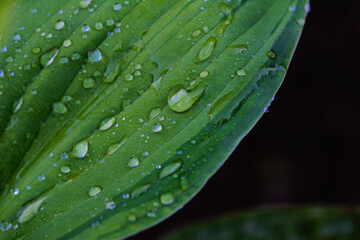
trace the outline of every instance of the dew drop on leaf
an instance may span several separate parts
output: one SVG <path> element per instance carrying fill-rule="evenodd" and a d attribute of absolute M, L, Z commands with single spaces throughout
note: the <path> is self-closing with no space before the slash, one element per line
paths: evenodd
<path fill-rule="evenodd" d="M 80 1 L 79 6 L 81 9 L 84 9 L 88 7 L 92 0 L 82 0 L 84 1 Z"/>
<path fill-rule="evenodd" d="M 64 173 L 69 173 L 71 171 L 70 167 L 66 166 L 62 166 L 64 167 L 61 167 L 61 172 Z"/>
<path fill-rule="evenodd" d="M 159 178 L 162 179 L 174 173 L 178 170 L 179 170 L 182 164 L 182 162 L 180 161 L 172 163 L 171 163 L 165 166 L 162 170 L 159 175 Z"/>
<path fill-rule="evenodd" d="M 66 39 L 65 41 L 64 39 L 63 46 L 66 47 L 70 47 L 72 45 L 72 41 L 70 39 Z"/>
<path fill-rule="evenodd" d="M 112 127 L 115 122 L 116 118 L 117 117 L 111 117 L 113 118 L 105 119 L 105 120 L 101 122 L 99 129 L 99 130 L 103 131 L 108 129 Z"/>
<path fill-rule="evenodd" d="M 88 195 L 91 197 L 93 197 L 99 194 L 102 190 L 102 188 L 98 186 L 93 186 L 95 187 L 91 187 L 88 192 Z"/>
<path fill-rule="evenodd" d="M 113 7 L 113 8 L 115 11 L 119 11 L 121 8 L 121 4 L 115 4 Z"/>
<path fill-rule="evenodd" d="M 12 223 L 8 221 L 4 221 L 0 223 L 0 229 L 4 232 L 8 231 L 11 227 L 12 225 Z"/>
<path fill-rule="evenodd" d="M 88 89 L 93 87 L 95 83 L 95 80 L 92 78 L 86 78 L 83 80 L 83 84 L 82 84 L 84 88 Z"/>
<path fill-rule="evenodd" d="M 35 217 L 41 204 L 46 200 L 48 196 L 46 196 L 41 198 L 29 204 L 25 205 L 21 211 L 19 218 L 18 217 L 18 222 L 22 224 L 26 222 L 31 220 L 34 216 Z"/>
<path fill-rule="evenodd" d="M 64 103 L 60 102 L 55 102 L 57 103 L 54 103 L 52 107 L 53 107 L 53 111 L 56 113 L 61 114 L 63 114 L 67 112 L 67 108 Z"/>
<path fill-rule="evenodd" d="M 131 167 L 133 167 L 133 168 L 138 166 L 139 164 L 139 159 L 136 157 L 132 157 L 129 161 L 128 165 Z"/>
<path fill-rule="evenodd" d="M 56 22 L 54 26 L 54 27 L 56 30 L 60 30 L 65 26 L 65 22 L 61 20 L 57 22 Z"/>
<path fill-rule="evenodd" d="M 174 197 L 172 193 L 170 192 L 166 193 L 165 193 L 160 196 L 160 203 L 164 205 L 169 205 L 173 203 L 174 199 Z"/>
<path fill-rule="evenodd" d="M 162 131 L 162 125 L 160 124 L 155 124 L 152 128 L 153 132 L 157 133 Z"/>
<path fill-rule="evenodd" d="M 212 52 L 215 47 L 216 43 L 216 39 L 211 37 L 204 45 L 200 50 L 200 51 L 196 59 L 195 58 L 195 63 L 199 63 L 206 60 L 207 59 L 211 56 Z"/>
<path fill-rule="evenodd" d="M 43 67 L 47 67 L 52 64 L 59 52 L 59 50 L 58 49 L 54 49 L 52 50 L 51 50 L 43 54 L 40 58 L 40 63 Z"/>
<path fill-rule="evenodd" d="M 95 50 L 89 52 L 88 55 L 89 61 L 95 63 L 100 61 L 102 57 L 102 55 L 99 49 L 95 49 Z"/>
<path fill-rule="evenodd" d="M 74 146 L 72 154 L 75 157 L 80 158 L 84 158 L 88 150 L 88 142 L 87 140 L 83 140 L 79 142 Z"/>
<path fill-rule="evenodd" d="M 202 87 L 198 87 L 190 91 L 183 89 L 178 90 L 178 88 L 175 88 L 170 91 L 168 97 L 168 104 L 171 109 L 176 112 L 184 112 L 190 109 L 197 100 L 202 96 L 204 92 L 204 88 Z"/>
<path fill-rule="evenodd" d="M 127 216 L 127 221 L 131 222 L 135 222 L 137 219 L 136 215 L 135 214 L 131 214 Z"/>

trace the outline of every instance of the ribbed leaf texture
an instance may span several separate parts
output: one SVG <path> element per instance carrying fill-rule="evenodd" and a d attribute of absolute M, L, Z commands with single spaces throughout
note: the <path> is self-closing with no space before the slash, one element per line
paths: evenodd
<path fill-rule="evenodd" d="M 193 197 L 220 166 L 261 116 L 272 100 L 284 77 L 304 23 L 308 7 L 307 0 L 129 0 L 92 0 L 23 1 L 12 1 L 3 18 L 1 29 L 5 29 L 0 36 L 0 152 L 1 156 L 0 179 L 2 195 L 0 201 L 0 239 L 106 239 L 123 238 L 155 224 L 172 214 Z"/>

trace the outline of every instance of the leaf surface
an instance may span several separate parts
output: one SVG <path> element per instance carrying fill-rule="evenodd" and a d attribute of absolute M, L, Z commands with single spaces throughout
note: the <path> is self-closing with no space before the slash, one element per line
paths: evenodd
<path fill-rule="evenodd" d="M 162 0 L 140 1 L 115 1 L 111 0 L 81 1 L 54 1 L 44 7 L 41 1 L 32 1 L 45 15 L 38 16 L 28 9 L 27 1 L 19 2 L 16 9 L 24 14 L 15 14 L 22 33 L 18 33 L 18 27 L 11 27 L 1 40 L 0 47 L 8 49 L 0 54 L 0 81 L 0 126 L 1 180 L 3 192 L 0 202 L 0 222 L 12 224 L 10 228 L 0 233 L 2 239 L 24 238 L 29 239 L 104 239 L 123 238 L 155 224 L 172 214 L 193 197 L 227 158 L 239 142 L 258 120 L 272 100 L 284 77 L 299 37 L 306 13 L 307 0 L 252 0 L 244 1 L 196 0 L 166 1 Z M 33 16 L 34 22 L 28 25 L 28 16 Z M 7 56 L 11 56 L 13 61 L 7 61 Z"/>

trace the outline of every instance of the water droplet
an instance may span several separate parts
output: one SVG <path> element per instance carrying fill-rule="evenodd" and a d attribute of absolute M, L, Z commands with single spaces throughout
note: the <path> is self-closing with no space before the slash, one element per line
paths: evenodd
<path fill-rule="evenodd" d="M 0 78 L 3 78 L 4 76 L 4 70 L 2 69 L 0 69 Z"/>
<path fill-rule="evenodd" d="M 134 80 L 133 79 L 133 75 L 131 74 L 126 74 L 125 76 L 125 80 L 128 81 Z"/>
<path fill-rule="evenodd" d="M 94 25 L 95 30 L 99 31 L 103 29 L 103 24 L 100 22 L 95 23 L 95 27 Z"/>
<path fill-rule="evenodd" d="M 100 61 L 102 57 L 101 53 L 99 49 L 95 49 L 95 50 L 89 52 L 88 55 L 89 61 L 95 63 Z"/>
<path fill-rule="evenodd" d="M 127 221 L 131 222 L 135 222 L 137 219 L 136 215 L 135 214 L 131 214 L 127 216 Z"/>
<path fill-rule="evenodd" d="M 87 140 L 83 140 L 81 141 L 74 146 L 72 155 L 75 157 L 80 158 L 84 158 L 88 150 L 88 142 Z"/>
<path fill-rule="evenodd" d="M 4 232 L 8 231 L 11 227 L 12 225 L 12 223 L 8 221 L 4 221 L 0 223 L 0 229 Z"/>
<path fill-rule="evenodd" d="M 113 7 L 113 8 L 115 11 L 119 11 L 121 8 L 121 4 L 115 4 Z"/>
<path fill-rule="evenodd" d="M 138 70 L 142 69 L 142 66 L 140 64 L 136 64 L 135 67 L 136 70 Z"/>
<path fill-rule="evenodd" d="M 150 120 L 154 118 L 161 113 L 161 108 L 156 108 L 152 109 L 148 117 L 149 119 Z"/>
<path fill-rule="evenodd" d="M 152 211 L 147 213 L 147 217 L 152 218 L 156 218 L 157 215 L 156 215 L 155 211 Z"/>
<path fill-rule="evenodd" d="M 203 29 L 206 34 L 207 32 L 208 34 L 209 30 L 208 26 L 203 26 Z"/>
<path fill-rule="evenodd" d="M 41 181 L 45 180 L 45 176 L 46 175 L 42 174 L 38 176 L 38 179 Z"/>
<path fill-rule="evenodd" d="M 45 196 L 25 206 L 22 210 L 20 215 L 18 219 L 18 222 L 22 224 L 30 220 L 35 217 L 41 204 L 49 197 L 47 196 Z"/>
<path fill-rule="evenodd" d="M 105 209 L 110 210 L 111 210 L 115 209 L 116 205 L 114 201 L 109 201 L 111 202 L 107 202 L 105 206 Z"/>
<path fill-rule="evenodd" d="M 15 34 L 13 38 L 16 42 L 17 41 L 21 39 L 21 35 L 19 34 Z"/>
<path fill-rule="evenodd" d="M 179 170 L 182 164 L 182 162 L 180 161 L 172 163 L 171 163 L 164 167 L 162 171 L 160 172 L 159 177 L 161 179 L 162 179 L 172 174 L 178 170 Z"/>
<path fill-rule="evenodd" d="M 92 0 L 82 0 L 84 1 L 80 1 L 79 6 L 81 9 L 84 9 L 88 7 Z"/>
<path fill-rule="evenodd" d="M 173 203 L 174 199 L 174 197 L 172 193 L 170 192 L 163 194 L 160 196 L 160 200 L 161 204 L 165 205 L 169 205 Z"/>
<path fill-rule="evenodd" d="M 32 53 L 36 54 L 39 53 L 40 53 L 41 49 L 40 47 L 36 47 L 32 49 Z"/>
<path fill-rule="evenodd" d="M 69 173 L 71 171 L 70 167 L 66 166 L 62 166 L 64 167 L 61 167 L 61 172 L 64 173 Z"/>
<path fill-rule="evenodd" d="M 244 69 L 240 69 L 238 70 L 237 71 L 237 75 L 240 76 L 246 76 L 246 73 Z"/>
<path fill-rule="evenodd" d="M 273 51 L 268 51 L 266 54 L 269 58 L 274 59 L 276 58 L 276 53 Z"/>
<path fill-rule="evenodd" d="M 52 107 L 53 107 L 53 111 L 56 113 L 61 114 L 63 114 L 67 112 L 67 108 L 64 103 L 60 102 L 55 102 L 57 103 L 54 103 Z"/>
<path fill-rule="evenodd" d="M 15 188 L 13 192 L 14 195 L 18 195 L 20 192 L 18 188 Z"/>
<path fill-rule="evenodd" d="M 40 64 L 44 67 L 46 67 L 52 64 L 59 52 L 59 50 L 58 49 L 54 49 L 52 50 L 51 50 L 43 54 L 40 58 Z"/>
<path fill-rule="evenodd" d="M 65 41 L 64 39 L 63 46 L 66 47 L 70 47 L 72 45 L 72 41 L 70 39 L 66 39 Z"/>
<path fill-rule="evenodd" d="M 201 76 L 199 77 L 203 79 L 206 78 L 209 74 L 210 73 L 206 70 L 205 70 L 201 72 L 199 76 Z"/>
<path fill-rule="evenodd" d="M 59 61 L 61 64 L 64 64 L 68 62 L 69 61 L 67 57 L 61 57 Z"/>
<path fill-rule="evenodd" d="M 111 155 L 115 153 L 126 141 L 127 140 L 124 140 L 120 142 L 112 145 L 108 148 L 107 153 L 107 155 Z"/>
<path fill-rule="evenodd" d="M 131 167 L 133 167 L 133 168 L 138 166 L 139 164 L 139 159 L 136 157 L 132 157 L 129 161 L 128 165 Z"/>
<path fill-rule="evenodd" d="M 110 19 L 106 20 L 106 25 L 110 27 L 114 25 L 114 23 L 115 23 L 113 19 Z"/>
<path fill-rule="evenodd" d="M 65 22 L 61 20 L 57 22 L 56 22 L 54 27 L 56 30 L 60 30 L 65 26 Z"/>
<path fill-rule="evenodd" d="M 83 84 L 82 84 L 84 88 L 88 89 L 93 87 L 95 83 L 95 80 L 92 78 L 86 78 L 83 80 Z"/>
<path fill-rule="evenodd" d="M 180 181 L 180 185 L 182 190 L 184 191 L 188 189 L 188 180 L 186 176 L 181 176 Z"/>
<path fill-rule="evenodd" d="M 197 87 L 194 89 L 190 91 L 181 88 L 179 91 L 179 87 L 175 87 L 175 88 L 171 90 L 168 96 L 168 104 L 171 109 L 176 112 L 184 112 L 190 109 L 195 102 L 202 96 L 204 92 L 204 88 L 202 87 Z"/>
<path fill-rule="evenodd" d="M 155 124 L 152 128 L 153 132 L 157 133 L 162 131 L 162 125 L 160 124 Z"/>
<path fill-rule="evenodd" d="M 101 122 L 99 130 L 103 131 L 109 129 L 111 127 L 112 127 L 116 120 L 116 117 L 111 117 L 113 118 L 105 119 L 105 120 Z"/>
<path fill-rule="evenodd" d="M 195 58 L 195 63 L 199 63 L 206 60 L 207 59 L 211 56 L 213 50 L 214 50 L 216 43 L 216 39 L 214 38 L 209 38 L 209 39 L 200 50 L 200 51 L 196 59 Z"/>
<path fill-rule="evenodd" d="M 23 97 L 22 97 L 16 102 L 15 103 L 13 107 L 13 113 L 16 113 L 21 107 L 23 103 Z"/>
<path fill-rule="evenodd" d="M 135 198 L 146 192 L 147 192 L 151 185 L 152 184 L 146 184 L 135 188 L 131 193 L 131 198 Z"/>
<path fill-rule="evenodd" d="M 95 187 L 91 187 L 88 192 L 88 195 L 91 197 L 93 197 L 99 194 L 102 190 L 102 188 L 98 186 L 93 186 Z"/>
<path fill-rule="evenodd" d="M 201 35 L 202 31 L 198 29 L 194 31 L 193 30 L 192 36 L 194 39 L 199 36 Z"/>
<path fill-rule="evenodd" d="M 79 60 L 81 56 L 78 52 L 74 52 L 72 55 L 71 59 L 74 60 Z"/>
<path fill-rule="evenodd" d="M 90 26 L 86 24 L 82 26 L 82 31 L 85 32 L 89 32 L 90 30 Z"/>

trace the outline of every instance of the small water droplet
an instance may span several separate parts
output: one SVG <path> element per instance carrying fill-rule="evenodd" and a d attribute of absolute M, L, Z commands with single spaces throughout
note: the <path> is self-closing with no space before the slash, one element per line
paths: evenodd
<path fill-rule="evenodd" d="M 102 190 L 102 188 L 98 186 L 93 186 L 95 187 L 91 187 L 88 192 L 88 195 L 91 197 L 93 197 L 99 194 Z"/>
<path fill-rule="evenodd" d="M 85 32 L 89 32 L 90 30 L 90 26 L 86 24 L 82 26 L 82 31 Z"/>
<path fill-rule="evenodd" d="M 105 206 L 105 209 L 110 210 L 112 210 L 116 208 L 116 205 L 114 201 L 109 201 L 111 202 L 107 202 Z"/>
<path fill-rule="evenodd" d="M 79 60 L 81 56 L 78 52 L 74 52 L 72 55 L 71 59 L 75 61 L 75 60 Z"/>
<path fill-rule="evenodd" d="M 99 31 L 103 29 L 103 24 L 100 22 L 95 23 L 95 27 L 94 25 L 95 30 Z"/>
<path fill-rule="evenodd" d="M 133 167 L 133 168 L 138 166 L 139 164 L 139 159 L 136 157 L 132 157 L 129 161 L 128 165 L 131 167 Z"/>
<path fill-rule="evenodd" d="M 274 59 L 276 58 L 276 53 L 273 51 L 268 51 L 266 54 L 269 58 Z"/>
<path fill-rule="evenodd" d="M 172 193 L 170 192 L 163 194 L 160 196 L 160 200 L 161 204 L 165 205 L 169 205 L 173 203 L 174 199 L 174 197 Z"/>
<path fill-rule="evenodd" d="M 36 54 L 39 53 L 40 53 L 41 49 L 40 47 L 36 47 L 32 49 L 32 53 Z"/>
<path fill-rule="evenodd" d="M 65 41 L 64 39 L 63 46 L 66 47 L 70 47 L 72 45 L 72 41 L 70 39 L 66 39 Z"/>
<path fill-rule="evenodd" d="M 127 221 L 131 222 L 135 222 L 137 219 L 136 215 L 135 214 L 131 214 L 127 216 Z"/>
<path fill-rule="evenodd" d="M 199 76 L 200 76 L 200 78 L 204 79 L 205 78 L 209 75 L 209 71 L 205 70 L 201 72 Z"/>
<path fill-rule="evenodd" d="M 69 173 L 71 171 L 70 167 L 66 166 L 62 166 L 64 167 L 61 167 L 61 172 L 64 173 Z"/>
<path fill-rule="evenodd" d="M 13 191 L 13 193 L 16 197 L 17 194 L 18 196 L 20 192 L 18 188 L 15 188 Z"/>
<path fill-rule="evenodd" d="M 159 177 L 161 179 L 162 179 L 174 173 L 179 170 L 182 164 L 182 162 L 180 161 L 172 163 L 171 163 L 164 167 L 162 171 L 160 172 Z"/>
<path fill-rule="evenodd" d="M 80 1 L 79 6 L 81 9 L 84 9 L 88 7 L 92 0 L 82 0 L 84 1 Z"/>
<path fill-rule="evenodd" d="M 60 30 L 65 26 L 65 22 L 61 20 L 57 21 L 59 22 L 56 22 L 54 27 L 56 30 Z"/>
<path fill-rule="evenodd" d="M 102 57 L 101 52 L 99 49 L 95 49 L 95 50 L 89 52 L 88 55 L 89 61 L 95 63 L 100 61 Z"/>
<path fill-rule="evenodd" d="M 2 69 L 0 69 L 0 78 L 3 78 L 4 76 L 4 70 Z"/>
<path fill-rule="evenodd" d="M 103 131 L 108 129 L 112 127 L 116 120 L 116 117 L 111 117 L 113 118 L 105 119 L 105 120 L 101 122 L 99 130 Z"/>
<path fill-rule="evenodd" d="M 95 83 L 95 80 L 93 78 L 87 77 L 89 78 L 85 78 L 83 81 L 83 84 L 82 84 L 84 88 L 88 89 L 93 87 Z"/>
<path fill-rule="evenodd" d="M 198 29 L 194 31 L 193 30 L 192 36 L 194 39 L 199 36 L 201 35 L 202 31 Z"/>
<path fill-rule="evenodd" d="M 63 114 L 67 112 L 67 108 L 64 103 L 60 102 L 55 102 L 57 103 L 54 103 L 52 107 L 53 107 L 53 111 L 56 113 L 61 114 Z"/>
<path fill-rule="evenodd" d="M 246 73 L 244 69 L 240 69 L 238 70 L 237 71 L 237 75 L 240 76 L 246 76 Z"/>
<path fill-rule="evenodd" d="M 128 81 L 134 80 L 133 79 L 133 75 L 131 74 L 126 74 L 125 76 L 125 80 Z"/>
<path fill-rule="evenodd" d="M 85 138 L 85 140 L 83 140 L 76 144 L 73 149 L 72 155 L 75 157 L 80 158 L 84 158 L 88 150 L 88 142 Z"/>
<path fill-rule="evenodd" d="M 46 175 L 42 174 L 38 176 L 38 179 L 41 181 L 45 180 L 45 176 Z"/>
<path fill-rule="evenodd" d="M 21 35 L 19 34 L 15 34 L 13 38 L 16 42 L 17 41 L 21 39 Z"/>
<path fill-rule="evenodd" d="M 12 225 L 12 223 L 8 221 L 4 221 L 0 223 L 0 229 L 4 232 L 8 231 L 11 227 Z"/>
<path fill-rule="evenodd" d="M 162 125 L 160 124 L 155 124 L 152 128 L 153 132 L 157 133 L 162 131 Z"/>
<path fill-rule="evenodd" d="M 113 7 L 113 8 L 115 11 L 119 11 L 121 8 L 121 4 L 115 4 Z"/>
<path fill-rule="evenodd" d="M 124 140 L 120 142 L 112 145 L 108 148 L 107 153 L 107 155 L 111 155 L 115 153 L 126 141 L 127 140 Z"/>
<path fill-rule="evenodd" d="M 156 215 L 155 211 L 152 211 L 147 213 L 147 217 L 152 218 L 156 218 L 157 215 Z"/>
<path fill-rule="evenodd" d="M 161 108 L 156 108 L 152 109 L 148 117 L 149 119 L 150 120 L 154 118 L 161 113 Z"/>
<path fill-rule="evenodd" d="M 106 25 L 110 27 L 114 25 L 114 23 L 115 23 L 113 19 L 110 19 L 106 20 Z"/>
<path fill-rule="evenodd" d="M 146 184 L 135 188 L 131 193 L 131 198 L 135 198 L 146 192 L 147 192 L 151 185 L 152 184 Z"/>
<path fill-rule="evenodd" d="M 23 103 L 23 96 L 16 102 L 15 103 L 13 107 L 13 113 L 16 113 L 21 107 Z"/>
<path fill-rule="evenodd" d="M 40 58 L 40 63 L 43 67 L 47 67 L 52 64 L 59 52 L 59 50 L 58 49 L 54 49 L 52 50 L 51 50 L 43 54 Z"/>

